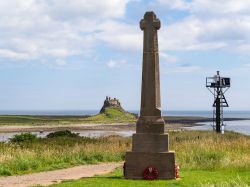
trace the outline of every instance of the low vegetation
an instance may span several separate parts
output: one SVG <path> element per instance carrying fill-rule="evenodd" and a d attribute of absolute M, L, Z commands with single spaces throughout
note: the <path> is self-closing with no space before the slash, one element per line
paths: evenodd
<path fill-rule="evenodd" d="M 185 131 L 181 132 L 171 132 L 170 138 L 171 148 L 174 149 L 177 155 L 177 160 L 181 168 L 190 170 L 195 169 L 213 170 L 222 169 L 230 169 L 235 170 L 250 171 L 250 136 L 244 135 L 234 132 L 227 132 L 223 135 L 212 132 L 204 131 Z"/>
<path fill-rule="evenodd" d="M 110 137 L 96 138 L 76 137 L 62 137 L 44 138 L 40 138 L 35 141 L 24 141 L 4 143 L 0 143 L 0 175 L 12 175 L 29 173 L 48 170 L 52 170 L 62 168 L 66 168 L 72 166 L 84 164 L 94 164 L 100 162 L 122 161 L 124 158 L 124 151 L 130 148 L 130 138 L 123 138 L 115 136 Z"/>
<path fill-rule="evenodd" d="M 54 187 L 64 187 L 83 186 L 94 187 L 98 186 L 103 187 L 131 187 L 129 186 L 138 187 L 149 187 L 153 186 L 162 187 L 170 186 L 189 187 L 246 187 L 250 186 L 250 137 L 228 131 L 225 135 L 216 134 L 212 132 L 186 131 L 182 132 L 173 132 L 170 134 L 171 148 L 176 151 L 177 160 L 180 166 L 180 172 L 181 180 L 159 180 L 155 181 L 127 180 L 123 178 L 123 174 L 122 167 L 107 175 L 72 181 L 66 181 L 62 183 L 50 186 Z"/>
<path fill-rule="evenodd" d="M 10 142 L 15 143 L 27 142 L 31 142 L 36 140 L 38 139 L 36 135 L 35 134 L 27 133 L 20 133 L 22 134 L 18 134 L 14 135 L 14 137 L 10 139 Z"/>
<path fill-rule="evenodd" d="M 72 133 L 71 131 L 67 130 L 61 130 L 63 131 L 58 131 L 49 133 L 46 137 L 49 138 L 64 137 L 80 137 L 79 134 L 80 133 Z"/>
<path fill-rule="evenodd" d="M 128 112 L 124 112 L 116 108 L 106 108 L 104 112 L 91 116 L 86 115 L 84 116 L 37 116 L 33 115 L 33 116 L 24 115 L 20 116 L 16 115 L 0 115 L 0 126 L 37 126 L 45 126 L 62 125 L 85 124 L 101 124 L 124 123 L 135 123 L 137 119 L 137 115 Z M 177 124 L 188 125 L 188 126 L 193 125 L 198 122 L 204 122 L 211 121 L 210 118 L 190 116 L 165 116 L 164 119 L 167 123 L 173 124 Z M 234 118 L 229 118 L 226 120 L 231 120 Z"/>
<path fill-rule="evenodd" d="M 86 118 L 85 117 L 85 121 L 91 123 L 89 122 L 102 123 L 123 123 L 135 122 L 136 120 L 136 116 L 133 114 L 126 112 L 124 112 L 118 109 L 114 108 L 106 108 L 104 112 L 97 115 Z"/>
<path fill-rule="evenodd" d="M 136 117 L 135 115 L 128 112 L 124 112 L 116 108 L 106 108 L 104 112 L 96 115 L 90 116 L 29 116 L 25 115 L 21 116 L 13 115 L 0 115 L 0 126 L 7 125 L 31 125 L 35 126 L 54 125 L 65 125 L 78 124 L 95 123 L 99 123 L 103 124 L 108 123 L 128 123 L 132 122 L 132 123 L 136 121 Z"/>
<path fill-rule="evenodd" d="M 32 116 L 24 115 L 20 116 L 16 115 L 1 115 L 0 118 L 0 124 L 1 126 L 16 125 L 31 125 L 35 126 L 52 125 L 61 125 L 76 124 L 83 123 L 85 118 L 90 117 L 88 116 Z"/>
<path fill-rule="evenodd" d="M 0 143 L 0 175 L 11 175 L 29 173 L 40 171 L 62 168 L 83 164 L 92 164 L 100 162 L 120 161 L 124 160 L 126 151 L 131 149 L 131 138 L 125 138 L 117 136 L 94 138 L 55 136 L 50 138 L 38 139 L 34 141 L 11 141 L 8 143 Z M 176 151 L 176 159 L 180 165 L 181 171 L 189 172 L 197 171 L 222 172 L 242 173 L 250 171 L 250 136 L 247 136 L 232 132 L 228 132 L 224 135 L 216 134 L 212 132 L 200 131 L 185 131 L 181 132 L 170 132 L 170 148 Z"/>

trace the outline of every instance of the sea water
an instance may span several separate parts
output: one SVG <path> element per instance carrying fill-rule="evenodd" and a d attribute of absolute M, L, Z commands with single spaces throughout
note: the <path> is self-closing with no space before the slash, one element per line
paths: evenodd
<path fill-rule="evenodd" d="M 72 115 L 76 116 L 85 115 L 94 115 L 99 113 L 99 110 L 9 110 L 3 111 L 5 110 L 0 110 L 0 115 Z M 162 113 L 163 116 L 189 116 L 208 117 L 212 117 L 212 111 L 205 111 L 200 110 L 194 111 L 175 111 L 163 110 Z M 224 117 L 227 118 L 250 118 L 250 111 L 224 111 Z M 139 110 L 129 110 L 129 112 L 136 113 L 134 114 L 139 114 Z"/>
<path fill-rule="evenodd" d="M 224 129 L 224 130 L 229 131 L 233 131 L 245 134 L 250 135 L 250 120 L 238 120 L 234 121 L 224 121 L 225 126 Z M 212 130 L 213 128 L 212 122 L 203 122 L 201 123 L 196 123 L 202 125 L 200 126 L 188 127 L 188 129 L 193 130 Z"/>
<path fill-rule="evenodd" d="M 229 131 L 233 131 L 245 134 L 250 135 L 250 120 L 234 120 L 236 121 L 224 121 L 225 126 L 224 130 Z M 213 116 L 213 112 L 211 111 L 163 111 L 163 116 L 190 116 L 194 117 L 195 116 L 212 118 Z M 224 111 L 224 118 L 248 118 L 250 119 L 250 111 Z M 207 122 L 197 123 L 201 125 L 200 126 L 188 127 L 188 129 L 195 130 L 213 130 L 212 124 L 212 120 L 211 122 Z"/>
<path fill-rule="evenodd" d="M 0 115 L 72 115 L 76 116 L 85 115 L 94 115 L 99 113 L 99 110 L 57 110 L 59 111 L 53 110 L 45 110 L 41 111 L 0 111 Z M 236 121 L 229 121 L 225 122 L 226 126 L 225 125 L 225 130 L 230 130 L 250 135 L 250 120 L 234 120 Z M 188 116 L 207 117 L 212 118 L 212 111 L 162 111 L 162 115 L 165 116 Z M 227 118 L 248 118 L 250 119 L 250 111 L 224 111 L 224 117 Z M 191 127 L 191 129 L 196 130 L 212 130 L 211 122 L 205 122 L 203 123 L 199 123 L 203 126 L 199 126 Z M 137 114 L 140 112 L 137 110 L 131 110 L 130 112 Z"/>

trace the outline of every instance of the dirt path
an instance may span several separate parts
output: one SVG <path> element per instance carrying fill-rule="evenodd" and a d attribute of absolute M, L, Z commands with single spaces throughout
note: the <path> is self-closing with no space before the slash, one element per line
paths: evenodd
<path fill-rule="evenodd" d="M 116 168 L 123 165 L 121 164 L 123 163 L 101 163 L 103 164 L 93 165 L 87 165 L 72 167 L 74 168 L 62 169 L 53 171 L 43 172 L 31 174 L 17 176 L 1 177 L 0 178 L 0 186 L 3 187 L 25 187 L 37 185 L 48 185 L 60 182 L 64 180 L 77 179 L 79 179 L 83 177 L 91 177 L 95 175 L 105 174 L 110 172 Z"/>

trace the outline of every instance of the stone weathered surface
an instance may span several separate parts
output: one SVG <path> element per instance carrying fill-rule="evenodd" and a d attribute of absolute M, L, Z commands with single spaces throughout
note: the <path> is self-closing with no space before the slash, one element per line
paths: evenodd
<path fill-rule="evenodd" d="M 158 40 L 157 32 L 160 28 L 160 20 L 156 18 L 156 15 L 152 12 L 146 12 L 143 19 L 140 22 L 140 28 L 144 31 L 143 46 L 143 62 L 142 79 L 141 100 L 141 104 L 140 117 L 137 123 L 137 128 L 138 132 L 151 132 L 157 129 L 157 133 L 164 133 L 164 121 L 161 116 L 161 111 L 160 88 L 160 84 L 159 63 Z"/>
<path fill-rule="evenodd" d="M 159 175 L 158 179 L 175 179 L 175 153 L 173 152 L 148 153 L 144 152 L 127 152 L 126 157 L 126 166 L 125 177 L 128 179 L 143 179 L 143 172 L 146 167 L 150 167 L 152 166 L 158 169 Z"/>
<path fill-rule="evenodd" d="M 160 27 L 160 20 L 156 18 L 156 15 L 152 12 L 146 12 L 143 19 L 140 22 L 140 28 L 144 31 L 143 50 L 143 65 L 142 80 L 141 103 L 141 107 L 140 116 L 156 116 L 161 117 L 161 112 L 160 107 L 161 109 L 160 98 L 160 88 L 159 69 L 159 65 L 158 42 L 157 31 Z"/>
<path fill-rule="evenodd" d="M 169 150 L 169 145 L 168 134 L 157 134 L 139 133 L 135 133 L 137 134 L 133 134 L 132 141 L 132 151 L 139 152 L 145 152 L 150 153 L 150 152 L 154 153 L 159 152 L 165 152 Z"/>
<path fill-rule="evenodd" d="M 157 31 L 160 27 L 160 21 L 153 12 L 146 12 L 140 23 L 140 28 L 144 31 L 143 50 L 143 62 L 142 79 L 141 102 L 140 116 L 136 125 L 136 134 L 133 135 L 132 140 L 132 151 L 126 152 L 126 157 L 125 178 L 130 179 L 143 179 L 143 171 L 148 167 L 155 167 L 159 172 L 159 179 L 175 179 L 175 152 L 169 152 L 169 143 L 168 134 L 164 133 L 164 121 L 161 115 L 160 86 L 159 63 L 158 42 Z"/>

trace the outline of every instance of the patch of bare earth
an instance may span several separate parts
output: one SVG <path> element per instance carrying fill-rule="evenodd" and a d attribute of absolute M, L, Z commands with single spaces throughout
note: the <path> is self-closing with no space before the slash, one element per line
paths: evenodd
<path fill-rule="evenodd" d="M 0 177 L 0 186 L 3 187 L 25 187 L 39 185 L 48 185 L 61 182 L 61 181 L 66 180 L 74 180 L 86 177 L 91 177 L 95 175 L 99 175 L 106 174 L 110 172 L 116 168 L 121 166 L 123 164 L 121 163 L 101 163 L 103 164 L 92 165 L 88 165 L 78 166 L 66 169 L 36 173 L 24 175 L 12 176 L 4 177 Z"/>
<path fill-rule="evenodd" d="M 38 131 L 45 132 L 43 131 L 50 132 L 62 130 L 81 131 L 84 130 L 113 130 L 117 131 L 122 130 L 135 130 L 135 124 L 114 124 L 110 125 L 106 124 L 74 124 L 70 125 L 55 125 L 51 126 L 47 125 L 35 126 L 16 126 L 12 125 L 4 126 L 0 126 L 0 133 L 17 132 L 40 132 Z"/>

